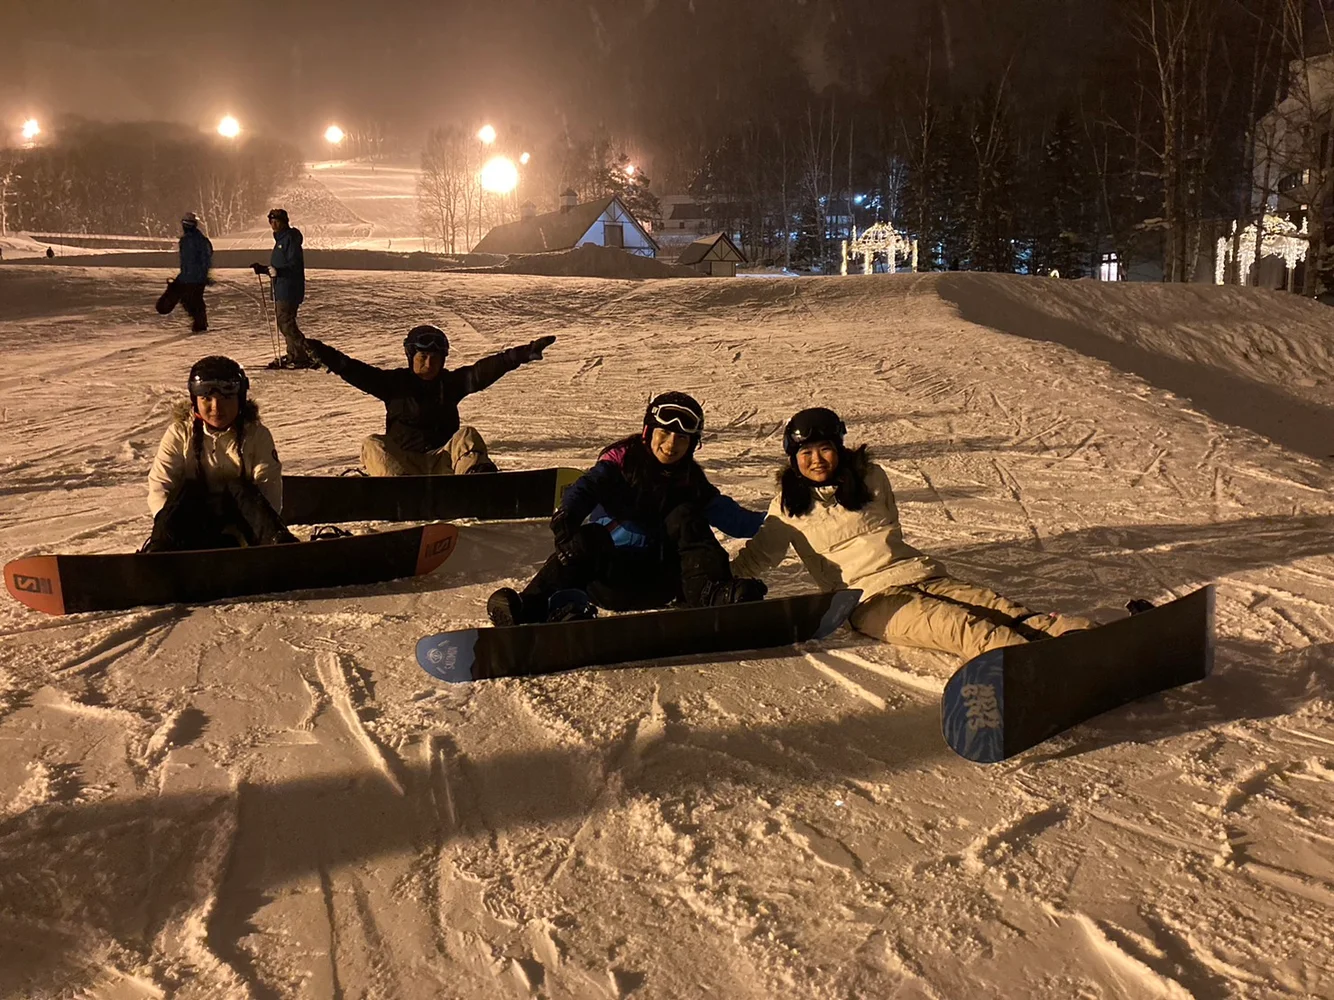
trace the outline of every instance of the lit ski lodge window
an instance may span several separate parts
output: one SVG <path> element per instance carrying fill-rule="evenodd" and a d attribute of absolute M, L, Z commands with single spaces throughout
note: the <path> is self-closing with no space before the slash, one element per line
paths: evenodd
<path fill-rule="evenodd" d="M 1099 281 L 1122 281 L 1122 266 L 1115 251 L 1101 254 L 1101 261 L 1099 269 Z"/>

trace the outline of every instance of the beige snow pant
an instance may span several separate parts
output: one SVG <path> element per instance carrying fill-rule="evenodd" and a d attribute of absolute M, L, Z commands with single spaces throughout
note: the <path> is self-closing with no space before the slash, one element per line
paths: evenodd
<path fill-rule="evenodd" d="M 861 604 L 850 617 L 853 627 L 865 634 L 890 643 L 942 651 L 958 655 L 966 661 L 986 651 L 1029 641 L 1024 633 L 1030 628 L 1054 637 L 1070 630 L 1094 627 L 1090 621 L 1077 617 L 1034 612 L 981 586 L 969 584 L 945 575 L 907 586 L 889 588 Z"/>
<path fill-rule="evenodd" d="M 383 435 L 373 435 L 364 440 L 361 452 L 362 466 L 369 476 L 440 475 L 464 474 L 480 462 L 489 461 L 485 443 L 479 433 L 472 426 L 462 426 L 443 447 L 427 452 L 417 452 L 404 449 Z"/>

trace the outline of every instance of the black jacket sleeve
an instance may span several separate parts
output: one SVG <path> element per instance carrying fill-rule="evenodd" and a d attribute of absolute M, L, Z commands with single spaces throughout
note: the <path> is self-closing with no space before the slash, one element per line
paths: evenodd
<path fill-rule="evenodd" d="M 470 365 L 453 370 L 461 397 L 484 390 L 503 376 L 529 361 L 529 347 L 525 345 L 506 350 L 484 358 Z"/>
<path fill-rule="evenodd" d="M 623 479 L 620 469 L 613 463 L 600 460 L 565 491 L 560 507 L 574 525 L 582 524 L 597 507 L 607 503 L 611 494 L 619 487 L 623 487 Z"/>
<path fill-rule="evenodd" d="M 357 360 L 318 340 L 307 338 L 305 343 L 317 360 L 349 384 L 382 400 L 388 400 L 393 396 L 394 382 L 394 373 Z"/>

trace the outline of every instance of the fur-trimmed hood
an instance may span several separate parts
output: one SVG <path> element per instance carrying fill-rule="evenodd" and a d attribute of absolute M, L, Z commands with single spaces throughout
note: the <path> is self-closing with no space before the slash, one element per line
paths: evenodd
<path fill-rule="evenodd" d="M 172 421 L 183 426 L 189 426 L 193 421 L 194 415 L 192 405 L 192 400 L 179 400 L 173 403 L 171 410 Z M 252 399 L 247 398 L 241 410 L 239 418 L 243 423 L 254 424 L 259 422 L 259 405 Z"/>

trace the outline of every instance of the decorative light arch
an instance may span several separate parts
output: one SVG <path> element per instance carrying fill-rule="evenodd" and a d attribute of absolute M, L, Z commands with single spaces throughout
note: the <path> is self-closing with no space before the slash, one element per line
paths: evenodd
<path fill-rule="evenodd" d="M 852 241 L 842 240 L 842 274 L 847 276 L 849 257 L 861 256 L 863 260 L 863 274 L 873 274 L 875 254 L 886 254 L 888 267 L 891 273 L 897 270 L 898 256 L 911 257 L 911 271 L 916 272 L 918 264 L 918 244 L 916 239 L 910 240 L 887 223 L 877 222 L 858 236 L 854 226 Z"/>
<path fill-rule="evenodd" d="M 1289 278 L 1297 263 L 1305 259 L 1310 248 L 1307 225 L 1304 220 L 1300 229 L 1292 222 L 1279 216 L 1266 214 L 1263 219 L 1263 231 L 1260 248 L 1260 257 L 1279 257 L 1283 259 Z M 1244 279 L 1256 259 L 1257 226 L 1251 223 L 1241 232 L 1237 257 L 1238 275 Z M 1226 266 L 1232 261 L 1234 240 L 1238 223 L 1234 220 L 1231 234 L 1217 240 L 1215 284 L 1225 284 Z"/>

